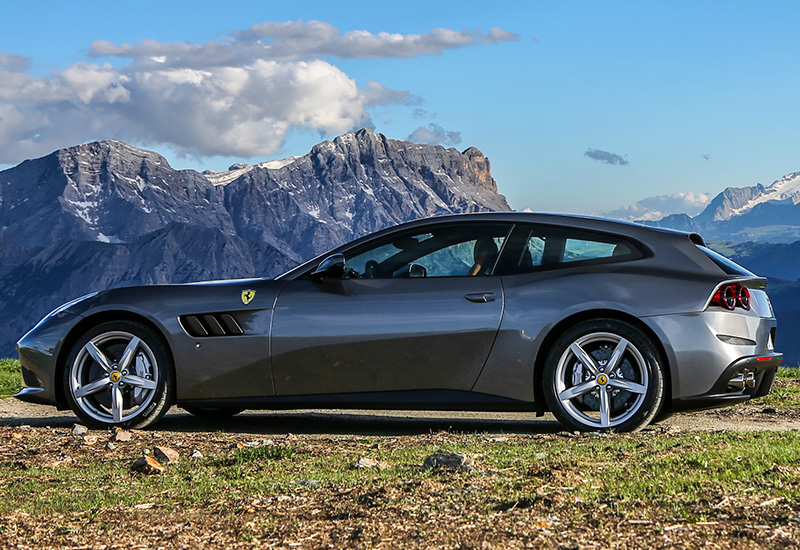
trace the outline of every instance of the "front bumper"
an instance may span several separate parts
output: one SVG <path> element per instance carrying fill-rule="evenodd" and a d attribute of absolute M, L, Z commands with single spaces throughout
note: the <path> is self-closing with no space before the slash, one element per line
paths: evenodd
<path fill-rule="evenodd" d="M 82 317 L 66 312 L 61 312 L 57 314 L 46 317 L 35 327 L 20 339 L 17 345 L 22 373 L 23 383 L 25 388 L 14 396 L 23 401 L 39 404 L 53 405 L 62 408 L 67 406 L 60 398 L 60 390 L 57 386 L 61 383 L 57 370 L 57 358 L 64 343 L 64 339 L 73 327 L 81 321 Z"/>

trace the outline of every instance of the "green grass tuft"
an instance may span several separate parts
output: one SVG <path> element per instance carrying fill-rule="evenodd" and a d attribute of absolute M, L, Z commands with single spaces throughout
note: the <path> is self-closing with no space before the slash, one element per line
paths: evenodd
<path fill-rule="evenodd" d="M 777 374 L 777 378 L 782 379 L 800 379 L 800 367 L 796 366 L 794 367 L 779 367 Z"/>
<path fill-rule="evenodd" d="M 0 398 L 6 398 L 13 395 L 22 389 L 22 380 L 19 360 L 12 359 L 0 359 Z"/>

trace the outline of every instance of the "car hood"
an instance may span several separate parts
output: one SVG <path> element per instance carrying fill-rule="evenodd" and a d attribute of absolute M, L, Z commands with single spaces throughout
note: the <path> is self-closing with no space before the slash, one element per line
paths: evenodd
<path fill-rule="evenodd" d="M 123 287 L 103 291 L 73 304 L 66 309 L 67 313 L 84 317 L 106 311 L 129 311 L 153 319 L 161 319 L 181 314 L 239 310 L 244 309 L 265 309 L 272 308 L 276 298 L 285 281 L 276 281 L 271 279 L 253 278 L 177 284 Z"/>

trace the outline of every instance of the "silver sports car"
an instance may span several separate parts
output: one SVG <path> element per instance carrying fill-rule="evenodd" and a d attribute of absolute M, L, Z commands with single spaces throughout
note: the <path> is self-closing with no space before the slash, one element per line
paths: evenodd
<path fill-rule="evenodd" d="M 782 354 L 774 352 L 776 321 L 761 278 L 705 247 L 700 235 L 594 218 L 548 214 L 492 213 L 440 217 L 408 223 L 358 239 L 272 279 L 249 279 L 115 289 L 92 293 L 55 309 L 17 343 L 26 387 L 17 398 L 73 410 L 87 425 L 144 427 L 155 423 L 175 403 L 196 414 L 227 415 L 246 409 L 333 408 L 550 411 L 571 429 L 630 431 L 675 411 L 730 405 L 769 393 Z"/>

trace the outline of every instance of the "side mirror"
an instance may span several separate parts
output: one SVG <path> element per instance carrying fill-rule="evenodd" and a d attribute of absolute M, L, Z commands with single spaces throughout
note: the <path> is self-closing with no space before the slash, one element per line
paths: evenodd
<path fill-rule="evenodd" d="M 343 278 L 345 267 L 345 258 L 343 254 L 334 254 L 325 258 L 310 275 L 311 279 L 318 280 L 324 278 Z"/>

